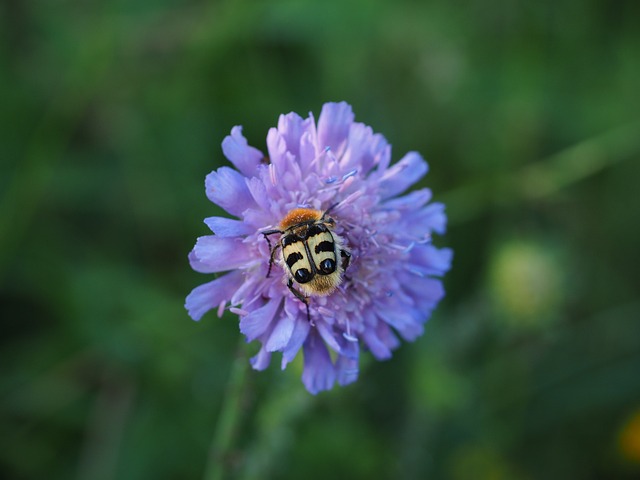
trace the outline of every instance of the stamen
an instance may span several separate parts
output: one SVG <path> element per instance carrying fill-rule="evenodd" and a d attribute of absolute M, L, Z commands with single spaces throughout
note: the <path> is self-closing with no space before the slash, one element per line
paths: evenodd
<path fill-rule="evenodd" d="M 350 171 L 343 175 L 342 180 L 344 181 L 348 178 L 353 176 L 356 175 L 358 170 L 356 169 L 354 169 Z"/>
<path fill-rule="evenodd" d="M 245 316 L 249 314 L 250 312 L 247 311 L 239 308 L 233 307 L 229 308 L 230 312 L 231 312 L 240 316 Z"/>
<path fill-rule="evenodd" d="M 352 342 L 358 342 L 358 339 L 349 333 L 347 332 L 343 332 L 343 336 L 347 341 Z"/>
<path fill-rule="evenodd" d="M 358 341 L 357 337 L 353 336 L 351 332 L 350 325 L 350 321 L 348 317 L 346 319 L 346 332 L 343 332 L 343 337 L 350 342 L 356 342 Z"/>
<path fill-rule="evenodd" d="M 218 317 L 222 317 L 223 314 L 225 309 L 226 304 L 226 300 L 223 300 L 219 305 L 219 306 L 217 310 L 217 315 Z"/>
<path fill-rule="evenodd" d="M 430 243 L 432 239 L 432 238 L 431 234 L 427 234 L 422 238 L 417 240 L 417 243 L 422 244 Z"/>
<path fill-rule="evenodd" d="M 348 177 L 344 180 L 343 181 L 340 187 L 340 191 L 344 191 L 345 190 L 355 181 L 354 177 L 349 176 L 351 177 Z"/>
<path fill-rule="evenodd" d="M 318 306 L 317 309 L 318 313 L 319 313 L 325 317 L 334 318 L 335 318 L 335 312 L 334 312 L 323 306 Z"/>
<path fill-rule="evenodd" d="M 269 171 L 269 173 L 271 182 L 273 186 L 276 186 L 277 185 L 277 181 L 275 169 L 275 165 L 272 163 L 268 165 Z"/>
<path fill-rule="evenodd" d="M 407 270 L 411 273 L 423 278 L 426 276 L 423 272 L 418 270 L 414 268 L 408 268 Z"/>
<path fill-rule="evenodd" d="M 343 204 L 346 204 L 354 201 L 361 197 L 364 193 L 364 191 L 362 190 L 356 190 L 358 191 L 354 192 L 341 201 L 338 205 L 339 206 Z"/>

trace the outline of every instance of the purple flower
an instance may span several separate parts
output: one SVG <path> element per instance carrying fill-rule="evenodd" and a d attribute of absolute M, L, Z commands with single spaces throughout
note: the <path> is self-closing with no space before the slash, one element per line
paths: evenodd
<path fill-rule="evenodd" d="M 432 193 L 426 188 L 403 193 L 426 174 L 428 166 L 418 153 L 412 151 L 390 166 L 391 148 L 384 138 L 362 123 L 355 123 L 351 106 L 342 102 L 324 104 L 317 125 L 312 115 L 305 119 L 294 113 L 280 116 L 277 128 L 271 128 L 267 136 L 267 157 L 259 150 L 248 145 L 238 125 L 222 143 L 223 152 L 236 168 L 221 167 L 207 176 L 205 184 L 208 198 L 236 218 L 212 217 L 204 220 L 214 234 L 200 237 L 189 257 L 192 269 L 204 273 L 229 272 L 194 289 L 186 299 L 186 308 L 193 319 L 198 320 L 209 310 L 216 309 L 219 317 L 227 307 L 240 316 L 240 329 L 249 341 L 259 340 L 261 348 L 251 362 L 254 369 L 261 370 L 267 367 L 274 352 L 281 352 L 283 369 L 302 349 L 304 357 L 303 383 L 311 393 L 331 389 L 335 382 L 345 385 L 357 380 L 360 347 L 366 347 L 378 360 L 387 359 L 400 342 L 398 336 L 410 342 L 422 334 L 425 323 L 445 292 L 439 278 L 450 268 L 452 250 L 435 248 L 431 242 L 432 232 L 443 234 L 447 225 L 443 204 L 429 202 Z M 330 216 L 336 221 L 332 230 L 352 253 L 340 287 L 327 296 L 308 296 L 309 315 L 306 305 L 289 290 L 287 266 L 280 261 L 273 263 L 271 273 L 267 276 L 272 252 L 263 232 L 276 229 L 287 214 L 298 207 L 324 212 L 331 207 Z M 276 234 L 271 241 L 275 245 L 279 241 Z"/>

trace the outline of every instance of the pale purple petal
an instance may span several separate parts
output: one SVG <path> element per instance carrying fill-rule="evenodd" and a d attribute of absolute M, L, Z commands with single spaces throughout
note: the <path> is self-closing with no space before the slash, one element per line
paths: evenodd
<path fill-rule="evenodd" d="M 247 235 L 254 232 L 251 226 L 239 220 L 235 220 L 224 217 L 209 217 L 204 220 L 205 224 L 219 237 L 235 237 Z"/>
<path fill-rule="evenodd" d="M 220 206 L 232 215 L 239 216 L 248 208 L 255 207 L 255 203 L 250 193 L 246 183 L 246 177 L 234 170 L 228 167 L 222 167 L 206 176 L 205 184 L 207 197 L 214 203 Z"/>
<path fill-rule="evenodd" d="M 225 137 L 222 143 L 222 149 L 224 154 L 236 167 L 239 171 L 247 177 L 255 175 L 256 169 L 264 157 L 263 153 L 257 149 L 248 145 L 248 142 L 242 134 L 242 126 L 234 126 L 231 131 L 231 135 Z"/>
<path fill-rule="evenodd" d="M 389 168 L 382 176 L 380 180 L 380 193 L 383 198 L 388 198 L 399 194 L 415 183 L 427 173 L 428 169 L 427 163 L 423 159 L 417 152 L 410 152 L 397 163 Z"/>
<path fill-rule="evenodd" d="M 200 320 L 205 313 L 214 308 L 217 308 L 223 301 L 228 301 L 243 281 L 243 277 L 239 271 L 235 271 L 193 289 L 186 299 L 185 307 L 191 317 L 195 320 Z"/>
<path fill-rule="evenodd" d="M 369 328 L 364 331 L 362 335 L 364 341 L 371 352 L 378 360 L 384 360 L 390 358 L 392 355 L 391 350 L 388 345 L 378 337 L 375 329 Z"/>
<path fill-rule="evenodd" d="M 252 311 L 247 315 L 243 316 L 240 321 L 240 331 L 246 336 L 248 341 L 252 341 L 259 337 L 267 331 L 282 302 L 282 299 L 278 298 L 270 301 L 258 308 Z"/>
<path fill-rule="evenodd" d="M 400 341 L 389 326 L 382 321 L 378 321 L 375 328 L 375 333 L 377 337 L 381 341 L 392 351 L 400 345 Z"/>
<path fill-rule="evenodd" d="M 314 395 L 321 391 L 331 389 L 335 382 L 336 373 L 328 351 L 320 336 L 313 331 L 307 338 L 303 346 L 304 356 L 304 368 L 302 376 L 302 380 L 308 391 Z"/>
<path fill-rule="evenodd" d="M 264 215 L 264 212 L 269 210 L 271 203 L 267 188 L 262 180 L 258 178 L 254 177 L 247 181 L 247 185 L 251 195 L 254 200 L 259 208 L 257 211 L 262 215 Z M 246 219 L 246 213 L 245 215 L 245 221 Z"/>
<path fill-rule="evenodd" d="M 325 322 L 317 323 L 317 330 L 320 335 L 325 342 L 330 348 L 336 352 L 341 353 L 341 347 L 332 330 L 332 327 L 328 326 Z"/>
<path fill-rule="evenodd" d="M 267 144 L 270 162 L 278 168 L 277 173 L 281 175 L 287 171 L 288 164 L 287 159 L 287 146 L 285 140 L 276 128 L 271 128 L 268 133 L 267 138 Z"/>
<path fill-rule="evenodd" d="M 218 271 L 209 265 L 199 260 L 196 255 L 192 249 L 188 256 L 189 262 L 192 269 L 200 273 L 215 273 Z"/>
<path fill-rule="evenodd" d="M 355 123 L 351 125 L 349 133 L 347 147 L 340 159 L 340 165 L 346 172 L 356 168 L 360 175 L 366 175 L 380 160 L 387 152 L 388 148 L 388 144 L 385 138 L 379 134 L 373 134 L 372 128 L 360 123 Z"/>
<path fill-rule="evenodd" d="M 294 330 L 295 324 L 294 320 L 293 320 L 286 315 L 281 315 L 280 318 L 276 324 L 267 341 L 265 347 L 269 352 L 280 351 L 288 344 L 292 336 Z"/>
<path fill-rule="evenodd" d="M 261 371 L 265 369 L 269 366 L 271 357 L 271 353 L 266 350 L 264 345 L 255 356 L 250 359 L 250 363 L 255 370 Z"/>
<path fill-rule="evenodd" d="M 282 137 L 285 141 L 287 150 L 295 156 L 299 156 L 302 135 L 308 131 L 311 123 L 313 119 L 307 119 L 305 120 L 295 113 L 292 112 L 285 115 L 280 115 L 278 123 L 278 130 Z"/>
<path fill-rule="evenodd" d="M 240 239 L 236 238 L 227 238 L 215 236 L 199 237 L 193 251 L 194 255 L 200 263 L 208 266 L 210 272 L 217 272 L 230 270 L 244 266 L 252 259 L 252 252 L 251 247 Z"/>
<path fill-rule="evenodd" d="M 445 206 L 441 203 L 432 203 L 423 209 L 420 215 L 420 223 L 439 234 L 444 234 L 446 230 L 447 220 L 445 212 Z"/>
<path fill-rule="evenodd" d="M 383 204 L 386 209 L 410 209 L 414 210 L 421 207 L 431 200 L 432 196 L 431 190 L 427 188 L 423 188 L 409 193 L 405 195 L 387 200 Z"/>
<path fill-rule="evenodd" d="M 391 304 L 392 305 L 380 306 L 379 307 L 378 315 L 389 325 L 401 334 L 407 330 L 414 322 L 413 316 L 410 311 L 401 305 Z"/>
<path fill-rule="evenodd" d="M 351 106 L 344 101 L 339 103 L 326 103 L 323 107 L 318 121 L 317 140 L 318 153 L 327 148 L 333 151 L 336 157 L 340 157 L 346 146 L 350 128 L 354 119 L 354 115 Z"/>
<path fill-rule="evenodd" d="M 312 129 L 310 126 L 309 131 L 303 133 L 300 144 L 300 150 L 299 154 L 301 166 L 308 167 L 315 159 L 317 155 L 316 150 L 316 146 L 315 131 L 311 131 Z"/>
<path fill-rule="evenodd" d="M 349 341 L 343 338 L 341 342 L 341 350 L 345 353 L 342 355 L 338 355 L 335 366 L 338 383 L 342 386 L 352 383 L 357 380 L 359 371 L 358 365 L 359 361 L 359 345 L 357 341 Z"/>
<path fill-rule="evenodd" d="M 440 280 L 432 278 L 421 278 L 414 276 L 400 274 L 404 281 L 403 285 L 407 292 L 412 295 L 421 305 L 424 310 L 426 308 L 431 309 L 444 297 L 445 293 L 443 285 Z M 428 316 L 428 312 L 425 312 L 424 316 Z"/>
<path fill-rule="evenodd" d="M 295 357 L 305 341 L 310 330 L 310 323 L 305 319 L 297 318 L 291 338 L 283 351 L 281 368 L 284 369 L 288 363 L 292 361 Z"/>
<path fill-rule="evenodd" d="M 409 270 L 425 276 L 430 275 L 442 275 L 450 269 L 453 254 L 452 250 L 447 248 L 439 249 L 432 245 L 421 245 L 413 248 L 409 255 Z"/>
<path fill-rule="evenodd" d="M 410 323 L 405 325 L 402 329 L 397 330 L 400 335 L 405 341 L 412 342 L 424 333 L 424 328 L 422 324 L 414 323 Z"/>

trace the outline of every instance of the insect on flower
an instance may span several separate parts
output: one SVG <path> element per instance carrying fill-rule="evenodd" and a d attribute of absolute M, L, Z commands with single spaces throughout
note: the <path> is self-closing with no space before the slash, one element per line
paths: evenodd
<path fill-rule="evenodd" d="M 287 274 L 287 288 L 306 305 L 308 319 L 311 323 L 308 296 L 326 296 L 332 293 L 342 282 L 344 274 L 350 263 L 351 254 L 344 245 L 343 239 L 333 231 L 336 222 L 327 215 L 334 205 L 323 212 L 307 208 L 297 208 L 290 211 L 281 221 L 278 229 L 263 231 L 262 233 L 269 244 L 270 256 L 267 278 L 270 276 L 276 251 L 280 250 L 279 263 Z M 268 236 L 277 234 L 282 236 L 273 248 Z"/>
<path fill-rule="evenodd" d="M 239 329 L 247 340 L 261 345 L 250 361 L 255 370 L 265 370 L 276 355 L 283 369 L 299 355 L 303 356 L 302 382 L 312 394 L 356 381 L 359 374 L 359 359 L 363 351 L 379 360 L 389 359 L 402 342 L 417 340 L 445 292 L 441 277 L 451 268 L 452 250 L 434 245 L 431 238 L 445 232 L 447 219 L 443 203 L 433 202 L 430 188 L 420 184 L 429 167 L 418 152 L 409 152 L 393 163 L 391 147 L 382 134 L 355 120 L 351 106 L 344 102 L 324 104 L 317 120 L 311 113 L 306 119 L 294 113 L 279 116 L 276 126 L 269 130 L 262 150 L 251 146 L 237 125 L 222 142 L 222 151 L 231 164 L 220 166 L 205 177 L 205 195 L 226 214 L 204 219 L 211 232 L 199 237 L 188 259 L 193 269 L 204 274 L 219 274 L 196 288 L 187 296 L 185 304 L 190 316 L 197 321 L 212 309 L 220 316 L 228 311 L 238 316 Z"/>

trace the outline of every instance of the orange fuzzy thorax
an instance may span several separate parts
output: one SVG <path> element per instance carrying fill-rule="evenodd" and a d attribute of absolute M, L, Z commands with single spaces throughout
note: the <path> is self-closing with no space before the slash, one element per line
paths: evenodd
<path fill-rule="evenodd" d="M 322 211 L 313 209 L 303 208 L 297 208 L 290 211 L 282 220 L 279 226 L 280 229 L 284 231 L 290 228 L 295 225 L 306 222 L 320 220 L 322 217 Z"/>

